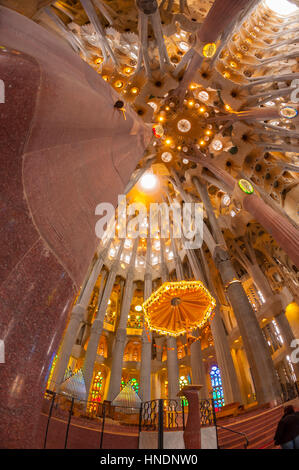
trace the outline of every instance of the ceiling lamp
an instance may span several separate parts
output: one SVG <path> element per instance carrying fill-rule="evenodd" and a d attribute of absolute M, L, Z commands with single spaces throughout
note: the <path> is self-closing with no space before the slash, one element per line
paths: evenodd
<path fill-rule="evenodd" d="M 172 159 L 172 154 L 169 152 L 163 152 L 161 156 L 162 161 L 166 163 L 170 162 Z"/>
<path fill-rule="evenodd" d="M 207 101 L 209 99 L 209 95 L 208 92 L 204 91 L 199 91 L 197 96 L 199 97 L 197 98 L 203 101 Z"/>
<path fill-rule="evenodd" d="M 216 304 L 215 300 L 200 281 L 181 281 L 177 282 L 166 282 L 146 300 L 143 304 L 144 317 L 149 329 L 157 332 L 161 334 L 166 334 L 172 336 L 178 336 L 196 328 L 201 327 L 211 318 L 211 314 Z"/>
<path fill-rule="evenodd" d="M 189 121 L 185 119 L 178 120 L 177 127 L 179 131 L 184 133 L 189 132 L 190 128 L 191 130 L 191 125 L 190 121 Z"/>
<path fill-rule="evenodd" d="M 228 194 L 224 194 L 222 197 L 221 201 L 224 206 L 226 206 L 226 207 L 230 205 L 231 200 Z"/>
<path fill-rule="evenodd" d="M 118 89 L 123 87 L 124 84 L 125 83 L 120 80 L 117 80 L 114 84 L 115 88 L 119 88 Z"/>
<path fill-rule="evenodd" d="M 156 111 L 158 107 L 156 103 L 151 101 L 150 102 L 146 103 L 154 109 L 154 111 Z"/>
<path fill-rule="evenodd" d="M 182 51 L 186 52 L 188 51 L 190 47 L 187 43 L 182 41 L 182 42 L 179 43 L 179 47 Z"/>
<path fill-rule="evenodd" d="M 214 139 L 211 144 L 213 150 L 218 151 L 222 150 L 223 146 L 223 145 L 222 141 L 218 139 Z"/>

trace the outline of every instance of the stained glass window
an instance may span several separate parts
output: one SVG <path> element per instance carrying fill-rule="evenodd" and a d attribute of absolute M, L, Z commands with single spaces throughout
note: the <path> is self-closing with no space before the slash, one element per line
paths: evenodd
<path fill-rule="evenodd" d="M 139 394 L 139 384 L 137 380 L 138 379 L 132 378 L 130 382 L 136 393 Z"/>
<path fill-rule="evenodd" d="M 121 380 L 120 391 L 125 387 L 126 383 L 124 379 L 122 378 Z"/>
<path fill-rule="evenodd" d="M 129 315 L 128 317 L 127 328 L 140 329 L 143 327 L 143 315 L 140 314 L 140 312 L 131 310 Z"/>
<path fill-rule="evenodd" d="M 127 383 L 122 377 L 120 388 L 120 392 L 127 384 L 130 384 L 137 394 L 139 394 L 139 383 L 136 378 L 134 378 L 130 379 Z"/>
<path fill-rule="evenodd" d="M 52 361 L 51 362 L 49 375 L 47 383 L 46 390 L 49 388 L 53 374 L 55 366 L 57 361 L 58 355 L 54 353 L 52 357 Z"/>
<path fill-rule="evenodd" d="M 189 375 L 187 376 L 180 376 L 179 382 L 180 390 L 185 386 L 190 384 L 191 382 L 190 376 Z"/>
<path fill-rule="evenodd" d="M 180 376 L 179 383 L 180 390 L 185 386 L 190 384 L 191 383 L 191 379 L 189 375 L 185 376 Z M 182 397 L 182 401 L 184 406 L 187 406 L 188 404 L 188 402 L 186 398 L 184 397 Z"/>
<path fill-rule="evenodd" d="M 95 377 L 93 383 L 90 395 L 90 401 L 95 404 L 99 403 L 102 401 L 103 389 L 103 376 L 100 370 Z M 92 410 L 92 405 L 91 408 Z"/>
<path fill-rule="evenodd" d="M 219 368 L 217 366 L 213 366 L 210 371 L 210 374 L 212 386 L 212 396 L 214 400 L 215 411 L 218 411 L 225 404 L 224 399 L 221 376 Z"/>

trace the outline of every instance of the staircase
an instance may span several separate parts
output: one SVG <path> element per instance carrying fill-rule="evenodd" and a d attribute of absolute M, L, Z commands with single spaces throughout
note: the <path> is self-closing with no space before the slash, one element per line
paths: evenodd
<path fill-rule="evenodd" d="M 225 418 L 217 420 L 217 425 L 229 428 L 233 431 L 236 431 L 245 434 L 249 442 L 248 449 L 271 449 L 276 447 L 273 440 L 277 425 L 283 414 L 283 409 L 286 404 L 274 408 L 268 409 L 265 408 L 249 412 L 241 416 L 233 418 Z M 218 438 L 219 448 L 224 449 L 243 449 L 246 442 L 245 436 L 236 434 L 226 429 L 218 428 Z M 295 407 L 298 403 L 293 403 Z"/>

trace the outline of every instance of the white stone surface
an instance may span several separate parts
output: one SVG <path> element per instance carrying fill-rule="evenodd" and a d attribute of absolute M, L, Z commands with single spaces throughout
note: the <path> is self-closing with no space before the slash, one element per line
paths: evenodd
<path fill-rule="evenodd" d="M 217 438 L 216 427 L 213 426 L 209 427 L 201 428 L 201 449 L 217 449 Z"/>
<path fill-rule="evenodd" d="M 164 432 L 163 439 L 164 449 L 185 449 L 184 441 L 183 436 L 183 431 L 172 431 L 168 432 Z M 140 432 L 139 449 L 157 449 L 158 439 L 158 432 Z"/>

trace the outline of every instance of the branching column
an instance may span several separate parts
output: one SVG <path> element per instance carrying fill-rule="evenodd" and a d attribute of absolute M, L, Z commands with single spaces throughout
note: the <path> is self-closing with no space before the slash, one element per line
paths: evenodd
<path fill-rule="evenodd" d="M 109 241 L 106 247 L 103 249 L 95 263 L 78 299 L 77 303 L 73 308 L 70 319 L 62 344 L 52 378 L 50 388 L 58 391 L 59 388 L 63 380 L 64 376 L 70 357 L 81 323 L 84 319 L 94 286 L 101 271 L 111 243 L 111 241 Z"/>
<path fill-rule="evenodd" d="M 142 339 L 141 364 L 140 371 L 140 397 L 143 402 L 151 400 L 151 371 L 152 349 L 152 332 L 146 329 L 145 324 L 143 328 Z M 152 279 L 151 256 L 151 240 L 148 236 L 147 243 L 146 264 L 146 268 L 144 278 L 144 301 L 151 295 L 152 291 Z"/>
<path fill-rule="evenodd" d="M 238 279 L 228 254 L 226 245 L 218 246 L 214 251 L 213 256 L 216 266 L 219 271 L 229 299 L 234 311 L 250 366 L 255 386 L 257 399 L 259 403 L 271 402 L 275 400 L 279 397 L 279 389 L 277 379 L 270 352 L 264 338 L 257 319 L 241 283 Z M 194 183 L 201 196 L 203 195 L 205 206 L 211 225 L 218 223 L 214 213 L 213 208 L 208 195 L 206 186 L 201 183 L 197 178 L 194 178 Z"/>
<path fill-rule="evenodd" d="M 97 314 L 92 326 L 84 363 L 83 368 L 83 373 L 85 382 L 86 390 L 86 398 L 88 399 L 90 387 L 92 382 L 94 366 L 97 354 L 98 345 L 102 331 L 103 327 L 104 319 L 107 307 L 115 281 L 116 275 L 119 265 L 120 258 L 123 248 L 124 240 L 122 240 L 119 247 L 116 259 L 113 263 L 108 276 L 106 283 L 105 288 Z"/>
<path fill-rule="evenodd" d="M 219 301 L 208 275 L 209 271 L 206 268 L 206 279 L 208 282 L 208 286 L 212 294 L 216 300 L 215 316 L 211 323 L 211 328 L 214 341 L 217 362 L 221 372 L 224 394 L 226 403 L 241 401 L 241 396 L 237 380 L 236 374 L 223 324 L 221 319 L 221 315 L 219 307 Z M 204 281 L 204 274 L 196 256 L 193 250 L 187 250 L 187 255 L 195 278 Z M 203 224 L 203 233 L 204 239 L 211 252 L 213 252 L 216 246 L 214 239 L 206 225 L 207 224 Z M 189 194 L 185 192 L 174 172 L 173 173 L 176 187 L 184 201 L 189 203 L 191 200 Z M 221 231 L 217 229 L 219 240 L 224 240 Z M 213 224 L 216 225 L 217 221 Z"/>
<path fill-rule="evenodd" d="M 201 342 L 199 338 L 198 340 L 192 343 L 190 347 L 190 354 L 191 352 L 190 362 L 192 374 L 192 380 L 193 384 L 197 384 L 202 385 L 202 389 L 200 390 L 199 394 L 201 398 L 207 398 L 208 394 L 205 373 L 203 361 L 202 357 Z M 176 267 L 176 274 L 177 280 L 183 280 L 184 278 L 182 263 L 177 251 L 177 247 L 174 239 L 172 239 L 172 247 L 174 255 L 174 263 Z M 187 252 L 188 259 L 192 259 L 193 251 L 190 250 L 186 250 Z M 198 337 L 200 332 L 196 329 L 193 333 L 194 336 Z"/>
<path fill-rule="evenodd" d="M 177 399 L 179 391 L 179 370 L 177 348 L 177 343 L 176 338 L 171 336 L 167 336 L 167 360 L 168 382 L 168 399 Z M 160 249 L 161 255 L 161 259 L 162 283 L 167 282 L 168 278 L 168 272 L 165 261 L 165 252 L 164 241 L 161 237 L 160 242 L 161 246 Z"/>
<path fill-rule="evenodd" d="M 296 266 L 299 267 L 299 231 L 285 218 L 275 211 L 260 198 L 256 194 L 245 195 L 243 202 L 243 207 L 271 234 L 278 244 L 287 254 Z"/>
<path fill-rule="evenodd" d="M 113 350 L 111 372 L 109 390 L 107 398 L 108 401 L 113 401 L 120 392 L 121 379 L 122 375 L 123 358 L 127 335 L 127 323 L 131 305 L 134 289 L 135 259 L 139 240 L 137 237 L 134 242 L 130 263 L 127 274 L 121 309 L 120 317 Z"/>
<path fill-rule="evenodd" d="M 241 264 L 251 277 L 256 287 L 263 295 L 265 299 L 270 299 L 273 295 L 271 287 L 266 277 L 258 264 L 254 249 L 245 239 L 245 244 L 248 252 L 248 256 L 244 253 L 235 241 L 232 243 L 239 263 Z"/>
<path fill-rule="evenodd" d="M 208 392 L 207 388 L 206 377 L 202 354 L 201 343 L 200 339 L 198 339 L 192 343 L 190 347 L 190 361 L 192 376 L 192 383 L 197 385 L 201 385 L 203 386 L 199 393 L 200 398 L 208 398 Z M 196 337 L 199 338 L 199 332 L 197 328 L 192 334 Z"/>
<path fill-rule="evenodd" d="M 216 302 L 214 317 L 210 324 L 211 328 L 218 367 L 220 369 L 224 395 L 225 403 L 228 404 L 234 402 L 241 402 L 241 396 L 236 373 L 230 351 L 228 341 L 222 321 L 220 309 L 219 307 L 220 303 L 211 280 L 207 267 L 204 264 L 206 278 L 208 287 Z M 186 254 L 192 258 L 191 265 L 195 278 L 204 281 L 204 276 L 200 265 L 198 259 L 193 251 L 189 251 L 190 254 Z M 205 260 L 203 257 L 203 264 Z"/>

